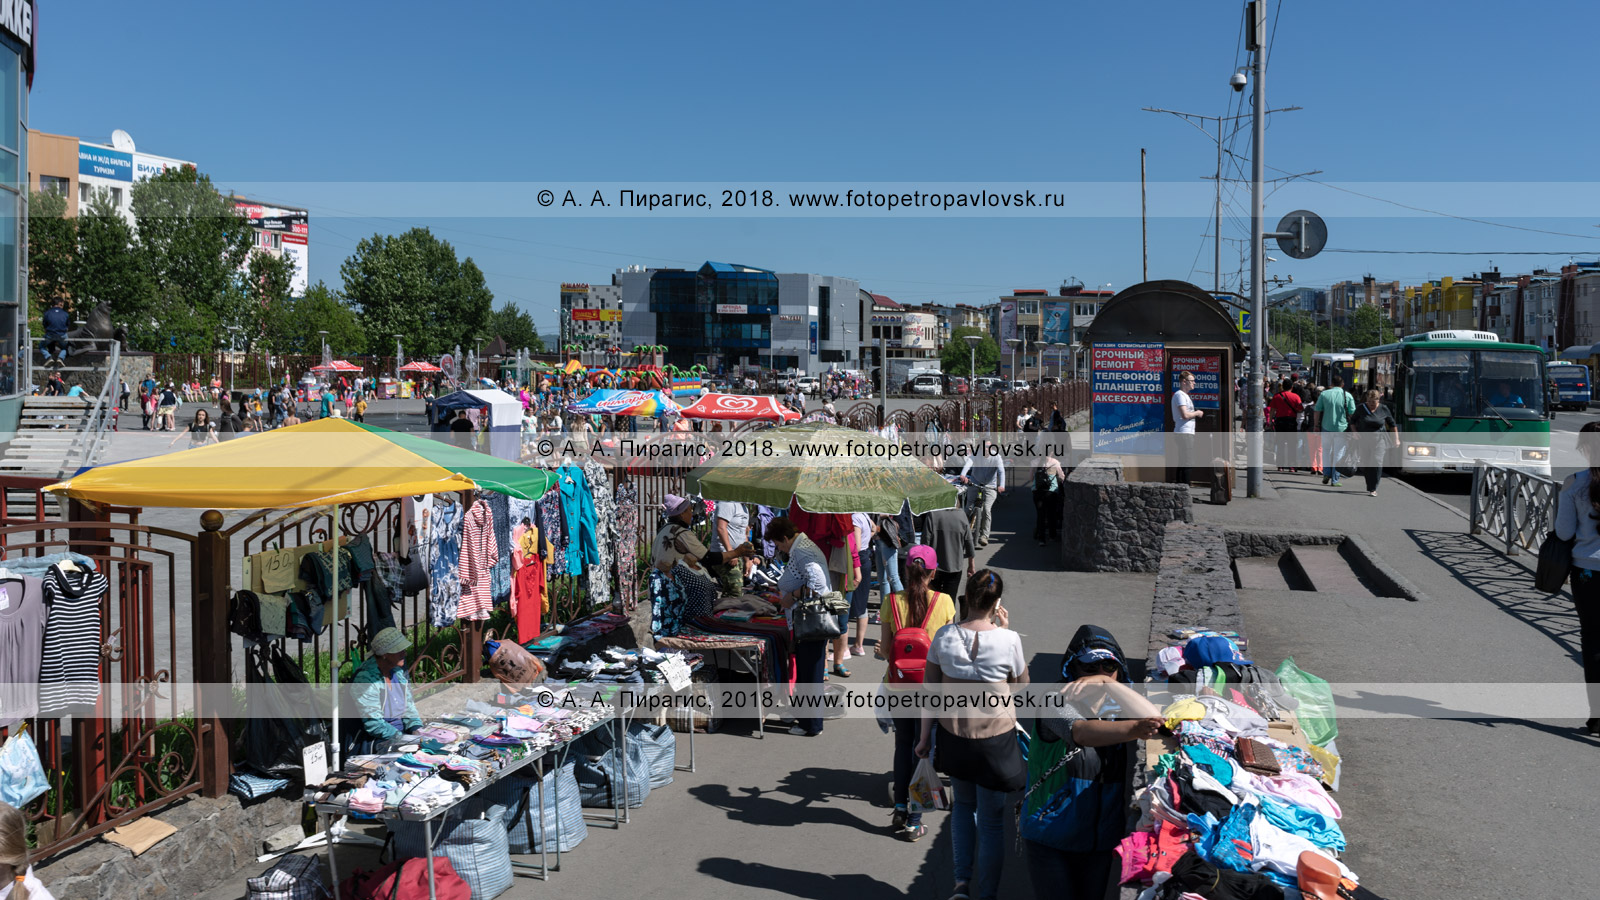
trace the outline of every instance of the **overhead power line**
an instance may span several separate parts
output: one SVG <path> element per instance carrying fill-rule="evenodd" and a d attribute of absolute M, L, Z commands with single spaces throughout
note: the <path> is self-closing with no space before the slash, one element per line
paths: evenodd
<path fill-rule="evenodd" d="M 1471 256 L 1581 256 L 1594 255 L 1596 251 L 1595 247 L 1577 251 L 1506 251 L 1502 250 L 1490 251 L 1395 250 L 1326 248 L 1324 252 L 1337 253 L 1380 254 L 1397 255 L 1448 255 Z"/>

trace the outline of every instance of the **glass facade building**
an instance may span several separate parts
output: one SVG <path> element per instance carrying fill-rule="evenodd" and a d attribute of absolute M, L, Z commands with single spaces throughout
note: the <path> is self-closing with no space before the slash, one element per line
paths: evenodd
<path fill-rule="evenodd" d="M 649 310 L 657 316 L 657 342 L 667 347 L 665 362 L 680 367 L 704 364 L 766 363 L 770 358 L 773 319 L 778 313 L 779 282 L 775 272 L 742 265 L 708 262 L 697 270 L 659 270 L 652 272 L 649 288 Z"/>
<path fill-rule="evenodd" d="M 33 4 L 24 0 L 6 6 L 11 14 L 0 21 L 0 431 L 13 431 L 20 412 L 21 397 L 26 391 L 28 334 L 26 229 L 28 205 L 27 182 L 28 92 L 31 80 L 33 29 Z"/>

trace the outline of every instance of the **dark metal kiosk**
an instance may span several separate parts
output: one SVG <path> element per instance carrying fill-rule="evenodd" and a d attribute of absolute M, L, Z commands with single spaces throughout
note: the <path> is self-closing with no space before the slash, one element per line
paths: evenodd
<path fill-rule="evenodd" d="M 1197 382 L 1190 399 L 1205 414 L 1195 422 L 1201 456 L 1192 461 L 1190 480 L 1205 476 L 1214 455 L 1230 456 L 1231 441 L 1207 441 L 1205 435 L 1220 437 L 1234 433 L 1237 400 L 1233 372 L 1244 355 L 1243 341 L 1233 317 L 1213 296 L 1193 284 L 1176 280 L 1156 280 L 1128 287 L 1108 301 L 1087 329 L 1083 340 L 1090 346 L 1092 397 L 1091 422 L 1093 454 L 1120 456 L 1129 481 L 1170 481 L 1174 476 L 1166 438 L 1174 429 L 1171 400 L 1180 372 L 1193 372 Z"/>

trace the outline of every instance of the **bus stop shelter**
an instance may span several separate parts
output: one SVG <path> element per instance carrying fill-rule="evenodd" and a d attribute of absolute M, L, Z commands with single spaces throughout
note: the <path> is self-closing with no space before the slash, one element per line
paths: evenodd
<path fill-rule="evenodd" d="M 1167 438 L 1174 430 L 1171 401 L 1180 372 L 1193 372 L 1197 382 L 1190 399 L 1206 414 L 1195 423 L 1200 445 L 1192 462 L 1191 477 L 1209 468 L 1211 458 L 1231 446 L 1231 441 L 1207 444 L 1204 436 L 1216 438 L 1233 434 L 1238 402 L 1233 377 L 1235 364 L 1243 359 L 1245 347 L 1233 318 L 1217 299 L 1193 284 L 1176 280 L 1158 280 L 1132 285 L 1108 301 L 1085 331 L 1083 342 L 1090 347 L 1092 397 L 1091 414 L 1092 448 L 1095 454 L 1121 457 L 1127 479 L 1137 481 L 1169 481 L 1173 476 Z"/>

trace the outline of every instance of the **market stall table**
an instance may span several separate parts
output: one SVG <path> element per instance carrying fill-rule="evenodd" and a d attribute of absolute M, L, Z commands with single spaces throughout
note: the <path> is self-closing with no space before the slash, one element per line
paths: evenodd
<path fill-rule="evenodd" d="M 537 869 L 539 880 L 547 880 L 551 871 L 560 870 L 560 821 L 557 815 L 555 838 L 556 848 L 556 866 L 550 867 L 548 859 L 549 840 L 545 836 L 544 782 L 547 775 L 560 770 L 571 747 L 583 738 L 602 727 L 606 720 L 617 721 L 618 716 L 608 712 L 604 717 L 588 724 L 581 730 L 554 745 L 527 751 L 524 755 L 491 772 L 488 777 L 466 789 L 464 793 L 446 805 L 420 812 L 408 811 L 398 808 L 371 815 L 376 821 L 421 823 L 424 834 L 424 854 L 428 875 L 430 900 L 437 900 L 437 886 L 433 850 L 435 834 L 442 834 L 450 816 L 468 800 L 504 783 L 512 776 L 537 762 L 553 758 L 554 765 L 548 769 L 540 765 L 537 777 L 539 812 L 540 862 L 538 866 L 511 860 L 513 867 Z M 307 799 L 318 816 L 320 829 L 327 834 L 332 819 L 352 814 L 347 801 L 316 800 L 314 786 L 306 789 Z M 328 845 L 330 873 L 334 883 L 333 898 L 340 900 L 340 881 L 336 859 L 331 840 Z M 531 836 L 532 830 L 532 811 L 524 811 Z M 556 779 L 554 800 L 559 808 L 559 778 Z"/>

